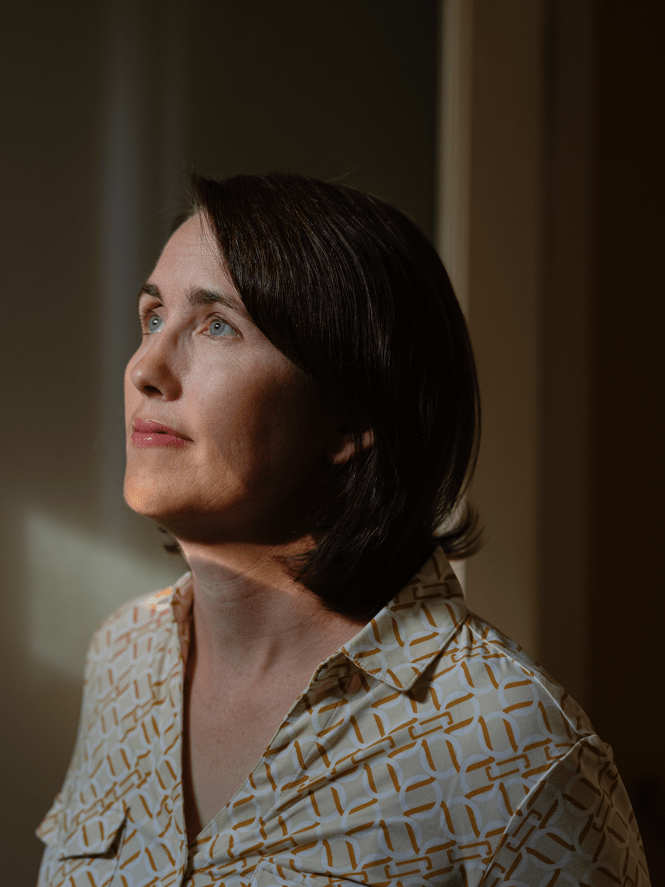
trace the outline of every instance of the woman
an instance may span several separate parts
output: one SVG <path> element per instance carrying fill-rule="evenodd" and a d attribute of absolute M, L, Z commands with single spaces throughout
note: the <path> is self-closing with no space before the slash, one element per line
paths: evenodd
<path fill-rule="evenodd" d="M 190 568 L 174 588 L 126 604 L 99 629 L 90 647 L 80 731 L 64 788 L 38 831 L 46 848 L 39 885 L 188 885 L 464 884 L 649 883 L 638 832 L 610 752 L 579 709 L 518 647 L 467 611 L 446 555 L 470 554 L 478 541 L 473 516 L 459 505 L 476 457 L 478 400 L 473 358 L 462 315 L 439 257 L 421 233 L 397 210 L 352 189 L 290 175 L 196 180 L 191 211 L 176 229 L 138 298 L 143 340 L 126 371 L 127 452 L 126 499 L 130 506 L 172 532 Z"/>

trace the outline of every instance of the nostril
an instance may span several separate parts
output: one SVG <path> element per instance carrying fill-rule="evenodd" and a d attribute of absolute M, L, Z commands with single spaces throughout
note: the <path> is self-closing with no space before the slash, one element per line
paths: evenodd
<path fill-rule="evenodd" d="M 179 378 L 174 365 L 174 351 L 170 346 L 170 340 L 164 337 L 165 333 L 161 332 L 157 335 L 151 336 L 147 344 L 142 346 L 135 356 L 133 364 L 129 368 L 129 378 L 134 387 L 145 397 L 151 398 L 164 397 L 169 400 L 179 396 L 180 388 Z"/>

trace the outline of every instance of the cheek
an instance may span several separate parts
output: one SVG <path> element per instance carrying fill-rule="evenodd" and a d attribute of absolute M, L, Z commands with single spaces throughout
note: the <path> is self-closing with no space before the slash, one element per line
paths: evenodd
<path fill-rule="evenodd" d="M 229 386 L 223 394 L 209 399 L 208 415 L 217 453 L 243 472 L 252 471 L 259 474 L 277 471 L 288 474 L 298 471 L 303 461 L 311 465 L 319 456 L 323 449 L 327 425 L 308 380 L 294 379 L 292 372 L 288 375 L 274 373 L 272 378 L 257 380 L 251 387 L 233 388 Z M 206 408 L 203 400 L 199 409 Z"/>
<path fill-rule="evenodd" d="M 255 386 L 251 389 L 234 390 L 227 387 L 222 396 L 201 400 L 197 411 L 202 425 L 208 425 L 211 439 L 218 454 L 239 466 L 247 465 L 270 459 L 271 453 L 288 435 L 289 421 L 287 405 L 271 385 L 270 390 Z"/>
<path fill-rule="evenodd" d="M 252 424 L 257 449 L 263 449 L 267 463 L 288 475 L 296 475 L 311 468 L 322 457 L 328 432 L 328 425 L 309 386 L 305 384 L 291 384 L 285 386 L 273 387 L 261 400 L 261 408 L 256 411 Z"/>

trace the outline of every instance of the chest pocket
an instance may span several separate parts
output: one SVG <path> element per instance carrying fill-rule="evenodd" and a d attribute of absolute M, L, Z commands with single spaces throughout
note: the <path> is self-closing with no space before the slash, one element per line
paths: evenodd
<path fill-rule="evenodd" d="M 265 860 L 257 865 L 250 887 L 351 887 L 357 883 L 332 875 L 312 874 L 305 872 L 294 871 L 288 865 L 281 865 Z"/>
<path fill-rule="evenodd" d="M 65 809 L 56 803 L 37 832 L 47 846 L 44 866 L 49 872 L 48 886 L 57 887 L 61 884 L 74 887 L 90 887 L 91 882 L 97 887 L 111 887 L 119 862 L 126 821 L 126 811 L 122 804 L 116 804 L 104 809 L 83 809 L 70 805 Z M 52 826 L 47 830 L 43 827 L 48 823 Z"/>

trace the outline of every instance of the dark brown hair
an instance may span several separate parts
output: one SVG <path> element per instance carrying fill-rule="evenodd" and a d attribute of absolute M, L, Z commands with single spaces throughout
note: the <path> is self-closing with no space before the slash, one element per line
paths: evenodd
<path fill-rule="evenodd" d="M 327 183 L 293 174 L 269 174 L 216 181 L 195 175 L 190 213 L 204 212 L 215 234 L 222 260 L 254 323 L 279 350 L 315 380 L 323 396 L 346 413 L 356 441 L 357 455 L 340 469 L 336 508 L 318 516 L 317 546 L 291 567 L 294 575 L 333 611 L 366 618 L 375 614 L 416 571 L 438 542 L 449 556 L 464 557 L 478 548 L 477 516 L 461 502 L 475 464 L 479 438 L 479 398 L 474 361 L 465 321 L 442 262 L 428 240 L 403 213 L 376 198 L 345 185 Z M 373 444 L 363 449 L 361 439 L 367 428 L 373 431 Z"/>

